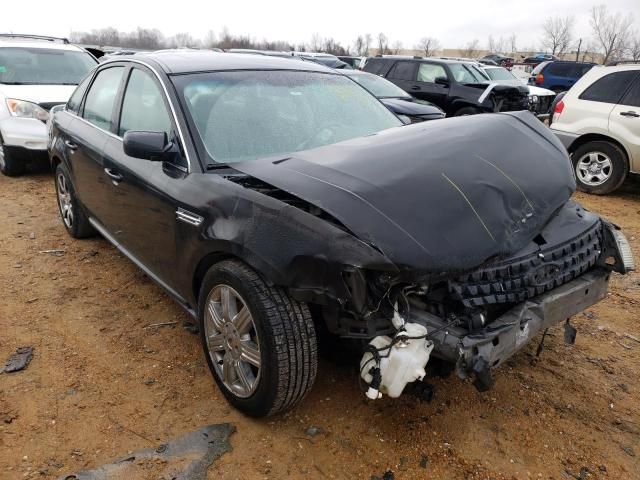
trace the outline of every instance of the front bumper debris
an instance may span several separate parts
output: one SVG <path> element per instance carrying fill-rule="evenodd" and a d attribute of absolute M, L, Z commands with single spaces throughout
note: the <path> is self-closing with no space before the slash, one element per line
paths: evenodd
<path fill-rule="evenodd" d="M 610 271 L 603 268 L 596 268 L 561 286 L 519 304 L 492 322 L 481 332 L 468 334 L 465 330 L 453 328 L 438 331 L 431 338 L 435 346 L 433 355 L 456 363 L 456 372 L 462 379 L 502 364 L 523 347 L 535 336 L 551 326 L 566 320 L 603 299 L 607 293 Z M 426 325 L 435 331 L 437 324 L 432 316 L 425 312 L 412 312 L 416 316 L 416 320 Z"/>

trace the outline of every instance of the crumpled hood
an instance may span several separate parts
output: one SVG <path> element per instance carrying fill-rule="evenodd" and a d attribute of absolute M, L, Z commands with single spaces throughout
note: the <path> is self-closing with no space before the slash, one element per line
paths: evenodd
<path fill-rule="evenodd" d="M 410 98 L 405 99 L 401 98 L 381 98 L 380 101 L 395 113 L 407 115 L 419 115 L 417 116 L 428 115 L 445 117 L 445 113 L 441 109 L 434 105 L 427 102 L 423 102 L 418 100 L 414 100 Z"/>
<path fill-rule="evenodd" d="M 544 96 L 549 96 L 556 95 L 556 92 L 555 92 L 551 90 L 531 85 L 527 86 L 531 95 Z"/>
<path fill-rule="evenodd" d="M 7 98 L 11 98 L 28 101 L 39 104 L 42 103 L 66 103 L 76 87 L 75 85 L 14 85 L 0 84 L 0 92 Z"/>
<path fill-rule="evenodd" d="M 434 272 L 470 269 L 495 256 L 512 254 L 529 244 L 560 207 L 565 204 L 576 188 L 567 153 L 556 138 L 528 111 L 447 119 L 391 129 L 376 134 L 293 154 L 289 158 L 263 160 L 234 164 L 234 168 L 316 205 L 334 216 L 362 240 L 375 246 L 399 267 Z"/>

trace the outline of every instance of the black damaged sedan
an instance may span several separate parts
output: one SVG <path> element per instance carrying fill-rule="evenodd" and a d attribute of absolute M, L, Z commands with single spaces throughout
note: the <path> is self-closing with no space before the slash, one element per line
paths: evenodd
<path fill-rule="evenodd" d="M 481 391 L 493 384 L 492 370 L 552 325 L 565 321 L 566 338 L 571 342 L 576 334 L 568 318 L 605 297 L 611 272 L 625 273 L 634 267 L 629 246 L 619 229 L 570 200 L 575 184 L 566 151 L 554 136 L 529 113 L 481 115 L 406 126 L 369 92 L 341 74 L 314 63 L 266 57 L 203 52 L 166 51 L 104 62 L 81 83 L 64 109 L 54 113 L 50 128 L 50 152 L 60 213 L 65 229 L 77 239 L 100 233 L 171 294 L 198 323 L 205 356 L 216 382 L 232 404 L 249 415 L 264 416 L 291 408 L 311 390 L 317 371 L 317 332 L 321 329 L 363 348 L 360 374 L 368 385 L 367 397 L 399 396 L 408 384 L 423 381 L 427 362 L 447 362 L 462 378 L 471 376 Z"/>

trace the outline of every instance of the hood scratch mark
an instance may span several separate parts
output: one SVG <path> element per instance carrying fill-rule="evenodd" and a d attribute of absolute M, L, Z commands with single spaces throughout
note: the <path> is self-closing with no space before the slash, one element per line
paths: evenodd
<path fill-rule="evenodd" d="M 442 171 L 442 176 L 457 190 L 467 203 L 474 213 L 484 228 L 487 233 L 494 242 L 497 241 L 481 217 L 468 198 L 462 190 Z"/>
<path fill-rule="evenodd" d="M 478 155 L 475 156 L 495 168 L 499 172 L 508 180 L 513 184 L 516 189 L 520 192 L 527 203 L 534 212 L 536 210 L 524 192 L 518 184 L 505 172 L 499 167 L 492 162 Z"/>

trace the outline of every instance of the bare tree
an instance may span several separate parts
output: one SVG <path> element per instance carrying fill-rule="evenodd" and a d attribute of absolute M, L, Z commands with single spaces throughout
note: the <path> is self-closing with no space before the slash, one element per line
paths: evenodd
<path fill-rule="evenodd" d="M 354 43 L 355 54 L 358 56 L 368 56 L 368 52 L 370 48 L 371 40 L 371 35 L 367 33 L 367 34 L 363 35 L 359 35 L 356 39 Z"/>
<path fill-rule="evenodd" d="M 595 39 L 603 56 L 603 63 L 606 64 L 609 60 L 613 60 L 622 57 L 625 51 L 630 35 L 633 18 L 629 15 L 624 17 L 621 13 L 609 14 L 606 4 L 592 7 L 590 21 Z"/>
<path fill-rule="evenodd" d="M 126 36 L 113 27 L 109 27 L 105 28 L 91 30 L 91 32 L 72 32 L 71 36 L 72 40 L 77 43 L 104 46 L 121 46 L 122 42 Z"/>
<path fill-rule="evenodd" d="M 309 43 L 309 47 L 312 52 L 318 52 L 322 50 L 324 41 L 323 40 L 323 39 L 319 33 L 313 33 L 311 39 Z"/>
<path fill-rule="evenodd" d="M 470 41 L 463 47 L 459 49 L 460 55 L 466 58 L 473 58 L 477 56 L 479 52 L 479 39 L 475 39 Z"/>
<path fill-rule="evenodd" d="M 424 56 L 427 57 L 434 56 L 441 47 L 439 42 L 436 38 L 432 37 L 422 37 L 419 41 L 415 48 L 424 52 Z"/>
<path fill-rule="evenodd" d="M 570 16 L 565 17 L 550 17 L 543 23 L 543 36 L 541 42 L 543 48 L 549 51 L 553 55 L 561 56 L 568 52 L 573 36 L 573 28 L 575 20 Z"/>
<path fill-rule="evenodd" d="M 175 35 L 168 40 L 168 45 L 172 47 L 179 48 L 198 48 L 200 45 L 200 41 L 194 38 L 190 33 L 186 32 L 180 32 Z"/>
<path fill-rule="evenodd" d="M 403 48 L 403 44 L 402 41 L 398 40 L 396 42 L 395 40 L 391 48 L 391 49 L 394 55 L 399 55 Z"/>
<path fill-rule="evenodd" d="M 212 48 L 216 46 L 217 44 L 217 37 L 214 31 L 213 30 L 209 30 L 205 35 L 202 41 L 202 46 L 205 48 Z"/>
<path fill-rule="evenodd" d="M 335 55 L 349 55 L 349 49 L 344 47 L 338 42 L 332 38 L 329 37 L 324 40 L 322 48 L 322 51 L 328 53 Z"/>
<path fill-rule="evenodd" d="M 515 33 L 513 33 L 509 36 L 508 41 L 510 49 L 510 53 L 512 53 L 512 54 L 517 52 L 517 37 Z"/>
<path fill-rule="evenodd" d="M 507 49 L 507 42 L 502 36 L 498 39 L 494 39 L 493 35 L 489 35 L 488 40 L 488 49 L 490 53 L 498 53 L 503 54 Z"/>
<path fill-rule="evenodd" d="M 389 43 L 388 38 L 384 33 L 380 32 L 378 35 L 377 39 L 378 47 L 378 54 L 382 55 L 391 53 L 390 49 L 389 48 Z"/>
<path fill-rule="evenodd" d="M 632 60 L 636 62 L 640 60 L 640 31 L 630 38 L 628 43 L 627 54 Z"/>

